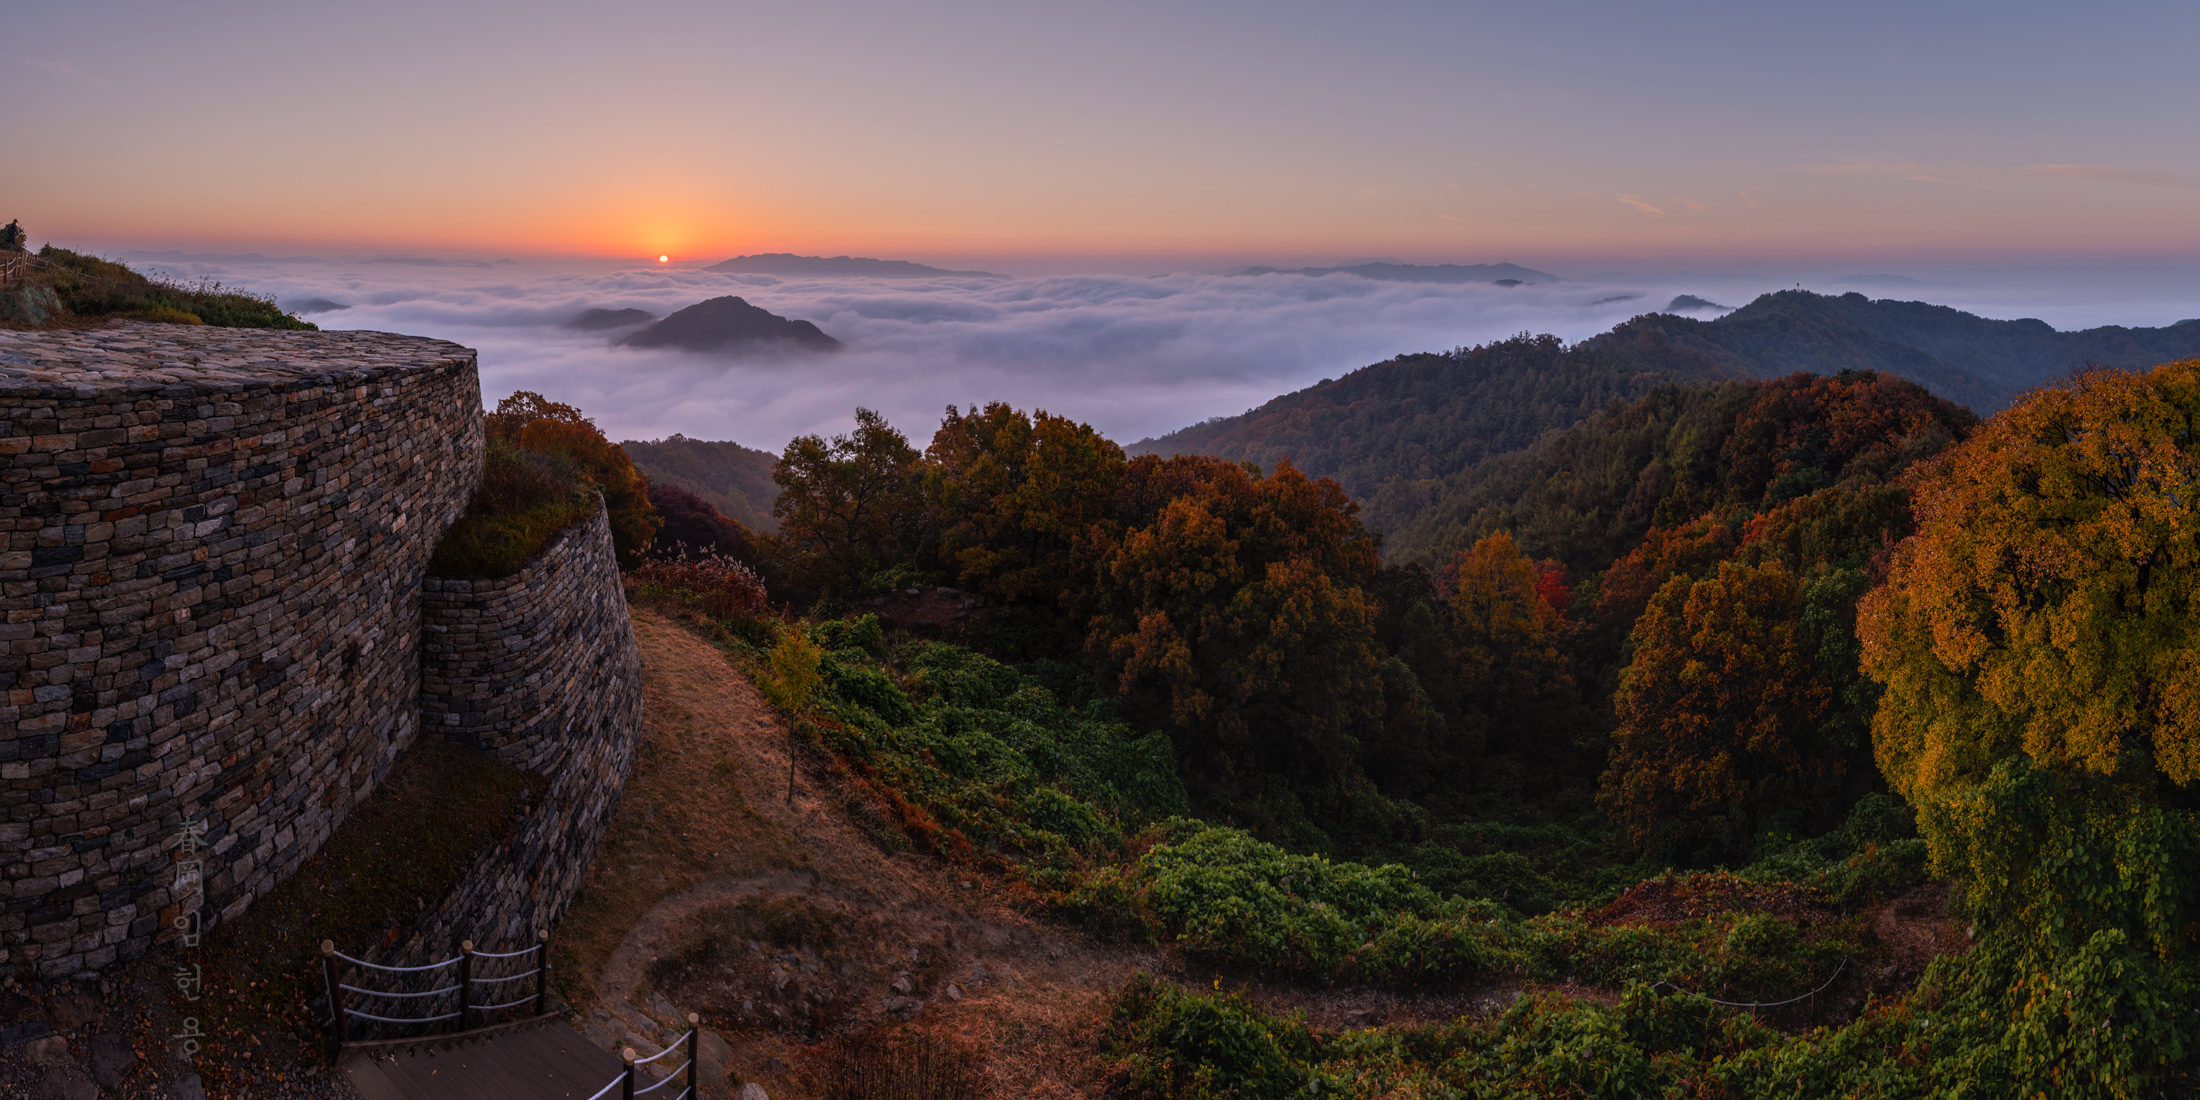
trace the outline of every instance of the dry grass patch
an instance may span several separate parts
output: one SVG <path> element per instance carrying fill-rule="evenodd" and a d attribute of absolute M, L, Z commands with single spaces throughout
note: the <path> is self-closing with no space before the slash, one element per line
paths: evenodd
<path fill-rule="evenodd" d="M 553 939 L 553 961 L 561 994 L 576 1005 L 597 998 L 596 979 L 631 928 L 659 901 L 716 875 L 774 870 L 807 870 L 809 858 L 782 827 L 757 812 L 751 804 L 741 728 L 759 719 L 754 707 L 743 705 L 754 692 L 721 654 L 657 612 L 637 606 L 632 617 L 641 651 L 646 705 L 644 730 L 629 779 L 575 901 Z"/>

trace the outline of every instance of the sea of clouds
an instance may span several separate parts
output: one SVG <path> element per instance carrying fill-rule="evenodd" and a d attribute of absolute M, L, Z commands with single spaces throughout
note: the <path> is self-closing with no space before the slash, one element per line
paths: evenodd
<path fill-rule="evenodd" d="M 485 401 L 528 389 L 584 408 L 613 439 L 653 439 L 676 433 L 776 450 L 796 434 L 842 432 L 858 405 L 880 411 L 922 446 L 946 406 L 1002 401 L 1070 416 L 1126 443 L 1217 416 L 1237 414 L 1278 395 L 1401 353 L 1447 349 L 1538 331 L 1576 341 L 1688 293 L 1732 306 L 1796 280 L 1752 275 L 1608 275 L 1510 287 L 1379 282 L 1350 275 L 1060 275 L 1040 278 L 798 279 L 673 267 L 626 267 L 538 262 L 490 267 L 443 267 L 353 260 L 241 261 L 171 256 L 151 262 L 124 254 L 140 267 L 272 295 L 289 307 L 318 298 L 346 307 L 305 314 L 324 328 L 377 330 L 445 338 L 478 349 Z M 838 354 L 749 357 L 615 346 L 624 331 L 584 332 L 566 326 L 582 310 L 640 308 L 658 316 L 720 295 L 737 295 L 776 314 L 813 321 L 846 345 Z M 2137 305 L 2126 295 L 2072 295 L 2052 288 L 1948 284 L 1837 285 L 1830 277 L 1812 289 L 1940 301 L 1997 316 L 2042 315 L 2060 328 L 2103 323 L 2160 324 L 2200 312 L 2182 292 Z"/>

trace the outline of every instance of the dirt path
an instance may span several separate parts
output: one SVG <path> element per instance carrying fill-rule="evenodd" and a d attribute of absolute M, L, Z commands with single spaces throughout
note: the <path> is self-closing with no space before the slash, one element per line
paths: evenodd
<path fill-rule="evenodd" d="M 633 617 L 643 656 L 647 726 L 633 775 L 559 939 L 567 990 L 593 1039 L 650 1053 L 695 1011 L 706 1023 L 706 1096 L 737 1096 L 726 1075 L 762 1084 L 776 1100 L 812 1095 L 826 1069 L 822 1042 L 865 1029 L 927 1029 L 981 1052 L 992 1096 L 1091 1096 L 1097 1083 L 1089 1039 L 1109 993 L 1136 968 L 1161 965 L 1153 951 L 1107 947 L 992 903 L 984 883 L 912 854 L 888 855 L 847 818 L 834 779 L 798 773 L 790 806 L 786 731 L 750 683 L 721 653 L 660 610 L 637 606 Z"/>

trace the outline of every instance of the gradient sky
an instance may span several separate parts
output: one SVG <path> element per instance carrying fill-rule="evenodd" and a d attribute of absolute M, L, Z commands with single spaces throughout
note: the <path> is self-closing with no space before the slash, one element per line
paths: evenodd
<path fill-rule="evenodd" d="M 21 217 L 36 240 L 90 247 L 268 248 L 717 257 L 756 250 L 905 257 L 1184 256 L 1315 262 L 1366 256 L 1536 264 L 1804 257 L 1932 260 L 2127 256 L 2178 259 L 2200 254 L 2200 5 L 2021 3 L 1107 3 L 102 3 L 11 6 L 0 73 L 0 218 Z"/>

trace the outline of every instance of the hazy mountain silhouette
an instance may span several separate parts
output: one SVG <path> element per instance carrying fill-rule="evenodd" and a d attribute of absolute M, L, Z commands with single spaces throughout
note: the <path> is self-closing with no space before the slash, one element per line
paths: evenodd
<path fill-rule="evenodd" d="M 714 298 L 685 308 L 617 342 L 634 347 L 677 347 L 692 350 L 762 351 L 783 348 L 823 351 L 837 350 L 842 344 L 808 321 L 783 318 L 755 306 L 736 296 Z"/>
<path fill-rule="evenodd" d="M 1741 308 L 1709 322 L 1668 316 L 1641 318 L 1588 343 L 1658 339 L 1756 377 L 1773 377 L 1799 370 L 1830 375 L 1844 369 L 1874 369 L 1907 378 L 1984 416 L 2001 409 L 2026 390 L 2088 365 L 2134 368 L 2200 355 L 2200 322 L 2186 321 L 2164 328 L 2101 327 L 2064 333 L 2037 319 L 1993 320 L 1944 306 L 1915 301 L 1873 300 L 1855 291 L 1835 297 L 1792 289 L 1762 296 Z"/>
<path fill-rule="evenodd" d="M 981 271 L 947 270 L 907 261 L 849 257 L 823 257 L 777 253 L 740 256 L 706 268 L 711 271 L 796 276 L 859 276 L 879 278 L 964 277 L 1009 278 L 1004 275 Z"/>
<path fill-rule="evenodd" d="M 1463 265 L 1416 265 L 1391 262 L 1369 262 L 1349 266 L 1284 269 L 1255 266 L 1238 269 L 1230 273 L 1237 275 L 1295 274 L 1316 277 L 1340 273 L 1383 281 L 1448 284 L 1495 283 L 1514 285 L 1529 282 L 1558 282 L 1561 277 L 1508 263 Z"/>
<path fill-rule="evenodd" d="M 1683 294 L 1673 298 L 1666 308 L 1666 312 L 1681 313 L 1708 310 L 1726 311 L 1732 308 L 1692 295 Z"/>

